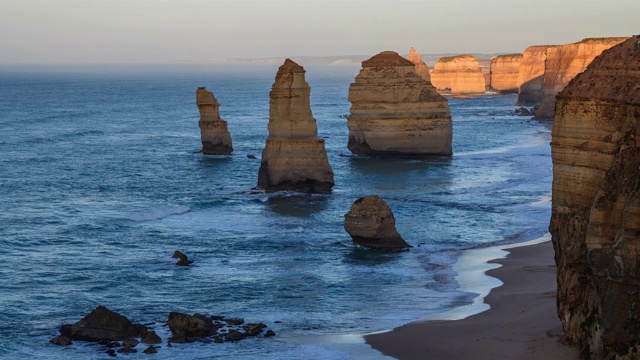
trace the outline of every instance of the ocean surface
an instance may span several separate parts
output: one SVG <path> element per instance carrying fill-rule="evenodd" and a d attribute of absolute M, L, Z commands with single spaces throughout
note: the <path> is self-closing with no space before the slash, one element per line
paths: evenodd
<path fill-rule="evenodd" d="M 232 66 L 197 66 L 0 68 L 0 240 L 2 255 L 0 274 L 0 358 L 76 359 L 107 358 L 102 346 L 77 342 L 66 348 L 48 343 L 60 325 L 75 322 L 101 304 L 139 323 L 150 323 L 165 341 L 170 334 L 164 324 L 170 311 L 242 317 L 251 322 L 264 322 L 278 334 L 275 338 L 258 338 L 223 344 L 178 344 L 160 349 L 154 358 L 315 359 L 341 359 L 349 356 L 325 345 L 297 340 L 314 335 L 363 333 L 391 328 L 430 314 L 471 303 L 477 295 L 460 291 L 452 267 L 462 250 L 536 239 L 547 232 L 551 186 L 550 131 L 548 125 L 513 115 L 515 95 L 494 95 L 465 99 L 449 98 L 454 130 L 453 157 L 418 160 L 356 158 L 347 149 L 348 88 L 359 68 L 350 66 L 306 67 L 312 108 L 335 175 L 335 186 L 329 195 L 254 192 L 267 132 L 269 97 L 277 66 Z M 395 216 L 399 233 L 415 248 L 401 253 L 378 252 L 355 247 L 343 227 L 343 216 L 358 197 L 375 193 L 387 201 Z M 196 152 L 201 148 L 195 94 L 197 86 L 206 86 L 219 99 L 221 117 L 228 122 L 235 150 L 232 156 L 206 156 Z M 170 257 L 176 249 L 184 252 L 195 262 L 190 268 L 178 268 Z M 148 357 L 140 352 L 129 358 Z"/>

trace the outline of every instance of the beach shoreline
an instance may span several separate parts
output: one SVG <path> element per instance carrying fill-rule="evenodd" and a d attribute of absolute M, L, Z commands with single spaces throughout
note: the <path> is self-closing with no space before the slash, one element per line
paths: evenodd
<path fill-rule="evenodd" d="M 482 260 L 489 268 L 483 271 L 467 269 L 460 279 L 468 283 L 461 285 L 462 290 L 469 291 L 468 285 L 480 278 L 464 280 L 465 274 L 495 279 L 498 283 L 493 286 L 485 280 L 479 282 L 480 294 L 472 304 L 440 314 L 433 314 L 417 322 L 409 323 L 392 330 L 364 335 L 364 341 L 380 353 L 400 360 L 411 359 L 455 360 L 460 359 L 550 359 L 567 360 L 580 358 L 577 349 L 564 343 L 562 327 L 556 311 L 556 271 L 552 244 L 548 237 L 527 243 L 497 247 L 508 252 L 507 257 L 495 257 L 495 249 L 487 248 L 494 256 L 489 262 Z M 457 263 L 466 266 L 464 259 L 459 259 Z M 485 297 L 482 289 L 489 293 Z"/>

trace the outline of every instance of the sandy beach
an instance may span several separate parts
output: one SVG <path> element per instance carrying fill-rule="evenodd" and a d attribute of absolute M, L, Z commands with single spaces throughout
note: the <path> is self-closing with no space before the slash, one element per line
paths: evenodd
<path fill-rule="evenodd" d="M 384 333 L 369 335 L 365 337 L 367 343 L 384 354 L 399 359 L 464 360 L 503 359 L 541 359 L 568 360 L 579 359 L 579 353 L 577 349 L 562 343 L 562 328 L 556 313 L 556 275 L 552 243 L 548 241 L 540 244 L 511 248 L 507 258 L 491 261 L 503 265 L 486 273 L 499 279 L 505 284 L 492 290 L 485 300 L 491 309 L 460 320 L 446 321 L 425 321 L 408 324 Z"/>

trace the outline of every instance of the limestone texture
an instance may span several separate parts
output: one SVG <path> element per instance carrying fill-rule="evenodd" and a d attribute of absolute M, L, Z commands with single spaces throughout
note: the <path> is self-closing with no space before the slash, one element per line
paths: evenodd
<path fill-rule="evenodd" d="M 430 71 L 428 67 L 421 57 L 421 54 L 416 52 L 416 50 L 412 47 L 410 48 L 408 60 L 412 62 L 415 66 L 415 70 L 417 74 L 425 80 L 425 81 L 430 82 Z"/>
<path fill-rule="evenodd" d="M 489 84 L 491 89 L 503 93 L 513 93 L 518 92 L 519 86 L 519 71 L 523 58 L 523 54 L 510 54 L 506 55 L 500 55 L 492 58 L 490 65 L 490 82 Z"/>
<path fill-rule="evenodd" d="M 543 97 L 540 106 L 535 113 L 537 119 L 549 119 L 554 117 L 555 111 L 556 95 L 577 75 L 583 72 L 591 62 L 605 50 L 610 48 L 618 44 L 628 38 L 613 37 L 611 38 L 588 38 L 576 43 L 548 48 L 545 63 L 545 68 L 542 86 Z"/>
<path fill-rule="evenodd" d="M 279 69 L 270 93 L 270 109 L 268 129 L 269 133 L 263 153 L 258 178 L 258 187 L 267 191 L 288 190 L 306 192 L 329 192 L 334 184 L 333 172 L 329 163 L 323 139 L 318 138 L 316 123 L 310 107 L 310 88 L 305 79 L 305 69 L 290 59 L 286 59 L 284 63 Z"/>
<path fill-rule="evenodd" d="M 546 58 L 548 49 L 556 46 L 554 45 L 539 45 L 529 47 L 524 51 L 522 61 L 519 68 L 518 77 L 519 90 L 518 95 L 517 106 L 539 106 L 542 101 L 543 94 L 542 91 L 542 84 L 544 76 Z"/>
<path fill-rule="evenodd" d="M 479 69 L 477 58 L 471 55 L 460 55 L 440 58 L 434 67 L 434 69 L 431 73 L 431 82 L 439 92 L 455 95 L 461 95 L 484 94 L 485 90 L 485 79 Z"/>
<path fill-rule="evenodd" d="M 200 114 L 199 126 L 201 131 L 202 153 L 209 155 L 226 155 L 231 154 L 233 150 L 231 137 L 227 126 L 227 122 L 221 119 L 219 115 L 219 109 L 220 105 L 212 92 L 208 91 L 203 87 L 198 87 L 196 94 L 196 101 Z"/>
<path fill-rule="evenodd" d="M 348 148 L 353 154 L 361 156 L 406 157 L 447 156 L 452 155 L 452 124 L 447 100 L 437 92 L 433 86 L 417 74 L 413 63 L 392 51 L 385 51 L 363 62 L 362 68 L 349 88 L 349 100 L 352 104 L 347 123 L 349 130 Z"/>
<path fill-rule="evenodd" d="M 579 345 L 584 359 L 640 359 L 640 36 L 636 36 L 608 50 L 590 64 L 586 71 L 579 75 L 558 95 L 552 134 L 552 156 L 554 169 L 552 211 L 550 230 L 555 251 L 558 279 L 558 313 L 568 339 Z"/>
<path fill-rule="evenodd" d="M 385 201 L 376 195 L 371 195 L 356 200 L 347 214 L 345 214 L 344 228 L 350 235 L 354 243 L 359 245 L 376 249 L 400 250 L 412 247 L 405 242 L 397 231 L 395 225 L 395 220 L 393 214 Z"/>

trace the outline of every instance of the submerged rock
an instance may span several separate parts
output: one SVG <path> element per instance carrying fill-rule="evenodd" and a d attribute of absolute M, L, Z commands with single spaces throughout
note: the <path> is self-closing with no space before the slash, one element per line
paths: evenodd
<path fill-rule="evenodd" d="M 55 337 L 50 341 L 50 342 L 56 345 L 61 346 L 67 346 L 72 344 L 72 343 L 71 339 L 66 336 L 62 335 L 60 335 Z"/>
<path fill-rule="evenodd" d="M 212 92 L 208 91 L 203 87 L 198 87 L 196 94 L 196 101 L 200 114 L 199 126 L 201 130 L 202 153 L 209 155 L 226 155 L 231 154 L 233 150 L 231 137 L 227 126 L 227 122 L 221 119 L 219 115 L 219 109 L 220 105 Z"/>
<path fill-rule="evenodd" d="M 326 153 L 324 140 L 317 136 L 316 121 L 313 117 L 310 106 L 310 88 L 305 79 L 305 71 L 301 66 L 287 58 L 278 71 L 270 95 L 269 133 L 263 153 L 258 176 L 258 188 L 271 191 L 291 190 L 305 192 L 329 192 L 334 184 L 334 176 Z"/>
<path fill-rule="evenodd" d="M 148 330 L 143 325 L 137 324 L 133 324 L 125 317 L 110 310 L 103 306 L 98 306 L 92 312 L 76 323 L 72 325 L 64 325 L 60 330 L 61 334 L 75 340 L 98 342 L 102 340 L 122 340 L 134 337 L 141 337 L 145 335 Z"/>
<path fill-rule="evenodd" d="M 171 258 L 175 258 L 180 260 L 175 264 L 178 266 L 188 266 L 194 262 L 190 260 L 189 260 L 187 256 L 183 253 L 179 251 L 175 251 Z"/>
<path fill-rule="evenodd" d="M 553 187 L 550 230 L 555 251 L 558 281 L 558 312 L 567 338 L 581 347 L 584 359 L 638 360 L 640 351 L 640 48 L 637 44 L 640 35 L 603 52 L 583 73 L 574 78 L 557 97 L 552 135 Z"/>
<path fill-rule="evenodd" d="M 396 250 L 410 248 L 411 246 L 405 242 L 395 228 L 395 220 L 393 214 L 385 201 L 376 195 L 361 198 L 355 201 L 350 210 L 345 216 L 344 227 L 352 238 L 353 242 L 359 245 L 377 249 L 381 249 Z"/>
<path fill-rule="evenodd" d="M 353 104 L 347 122 L 349 130 L 348 148 L 354 155 L 365 156 L 417 157 L 438 156 L 450 156 L 452 152 L 452 124 L 447 100 L 437 92 L 433 86 L 418 75 L 412 62 L 391 51 L 384 51 L 361 63 L 362 68 L 349 88 L 349 101 Z"/>
<path fill-rule="evenodd" d="M 161 338 L 153 331 L 148 331 L 146 335 L 141 341 L 142 343 L 147 344 L 161 344 L 162 342 Z"/>

